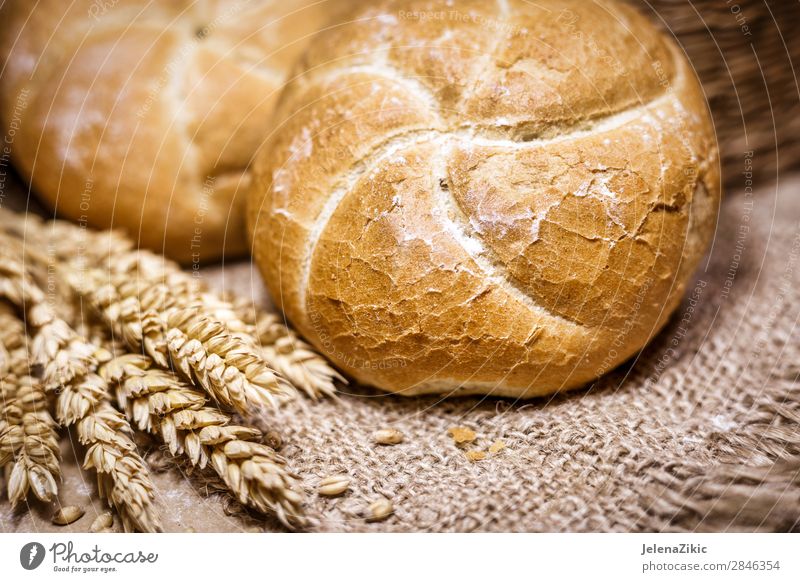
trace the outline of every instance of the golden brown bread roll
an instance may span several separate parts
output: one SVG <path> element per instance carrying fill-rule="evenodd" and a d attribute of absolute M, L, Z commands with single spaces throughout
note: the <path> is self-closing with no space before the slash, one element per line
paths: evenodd
<path fill-rule="evenodd" d="M 529 397 L 580 386 L 629 358 L 657 333 L 675 307 L 713 232 L 720 194 L 718 153 L 704 98 L 691 68 L 676 46 L 631 8 L 612 2 L 459 0 L 449 2 L 382 1 L 351 16 L 352 23 L 329 30 L 306 50 L 296 77 L 284 91 L 276 110 L 276 132 L 255 164 L 247 217 L 257 262 L 276 301 L 307 338 L 357 380 L 399 393 L 477 393 Z"/>
<path fill-rule="evenodd" d="M 140 239 L 141 244 L 183 261 L 207 259 L 246 251 L 241 188 L 249 182 L 248 163 L 270 130 L 269 119 L 287 71 L 314 31 L 346 0 L 252 0 L 245 2 L 178 0 L 168 2 L 145 0 L 9 1 L 0 9 L 0 56 L 4 65 L 0 97 L 0 118 L 5 128 L 15 125 L 12 159 L 40 196 L 64 216 L 98 227 L 119 226 Z"/>

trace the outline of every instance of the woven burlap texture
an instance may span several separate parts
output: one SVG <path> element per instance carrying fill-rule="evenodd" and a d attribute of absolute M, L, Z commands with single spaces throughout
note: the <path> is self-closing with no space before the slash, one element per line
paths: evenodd
<path fill-rule="evenodd" d="M 726 199 L 711 252 L 668 327 L 637 358 L 586 389 L 549 399 L 523 402 L 490 398 L 401 398 L 354 386 L 345 387 L 339 400 L 312 402 L 303 398 L 256 421 L 266 430 L 281 435 L 281 451 L 306 483 L 311 531 L 670 531 L 797 530 L 800 513 L 800 345 L 798 341 L 800 233 L 800 181 L 796 180 L 749 195 L 733 193 Z M 212 494 L 208 484 L 174 466 L 152 441 L 141 441 L 149 462 L 165 469 L 155 476 L 159 504 L 167 531 L 280 531 L 274 519 L 242 514 L 226 495 Z M 4 531 L 84 531 L 104 505 L 96 498 L 92 475 L 79 470 L 74 458 L 82 453 L 74 434 L 64 441 L 65 477 L 58 503 L 83 505 L 88 516 L 64 529 L 49 524 L 53 507 L 36 504 L 11 511 L 7 503 L 0 504 L 0 522 Z M 205 272 L 213 286 L 268 301 L 256 273 L 246 263 Z M 484 450 L 498 439 L 506 443 L 504 450 L 473 463 L 446 433 L 453 426 L 469 426 L 479 437 L 471 448 Z M 318 480 L 339 472 L 351 476 L 351 490 L 338 498 L 324 498 L 315 493 Z M 396 513 L 384 522 L 367 523 L 361 512 L 378 495 L 393 501 Z M 373 430 L 396 427 L 406 435 L 403 444 L 381 447 L 372 443 Z"/>

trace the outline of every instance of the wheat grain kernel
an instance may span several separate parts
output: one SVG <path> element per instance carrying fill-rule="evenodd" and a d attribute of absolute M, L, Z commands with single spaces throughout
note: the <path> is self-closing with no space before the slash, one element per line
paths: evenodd
<path fill-rule="evenodd" d="M 95 518 L 90 527 L 89 531 L 93 533 L 101 532 L 109 528 L 113 525 L 113 515 L 109 512 L 103 512 Z"/>
<path fill-rule="evenodd" d="M 382 429 L 375 432 L 373 436 L 376 443 L 383 445 L 395 445 L 404 441 L 404 434 L 396 429 L 390 428 L 388 429 Z"/>
<path fill-rule="evenodd" d="M 66 506 L 58 510 L 52 517 L 52 523 L 59 525 L 68 525 L 80 519 L 85 513 L 84 509 L 81 507 L 72 505 L 70 506 Z"/>
<path fill-rule="evenodd" d="M 371 503 L 368 508 L 368 514 L 366 518 L 367 522 L 375 522 L 384 520 L 393 514 L 394 509 L 391 501 L 385 498 L 381 497 Z"/>
<path fill-rule="evenodd" d="M 320 481 L 318 488 L 319 494 L 327 496 L 336 496 L 342 494 L 349 488 L 350 483 L 350 479 L 347 475 L 342 474 L 330 476 Z"/>

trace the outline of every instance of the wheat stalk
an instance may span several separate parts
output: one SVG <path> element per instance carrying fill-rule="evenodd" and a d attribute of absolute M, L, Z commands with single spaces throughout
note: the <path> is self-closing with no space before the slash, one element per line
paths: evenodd
<path fill-rule="evenodd" d="M 347 382 L 327 361 L 283 323 L 278 316 L 239 301 L 208 291 L 199 279 L 184 271 L 174 262 L 148 251 L 136 249 L 132 241 L 114 231 L 94 232 L 57 220 L 45 223 L 38 219 L 28 221 L 27 228 L 39 238 L 48 241 L 62 262 L 71 266 L 70 281 L 77 291 L 90 299 L 117 336 L 123 338 L 133 351 L 144 351 L 162 368 L 167 368 L 169 354 L 162 322 L 170 310 L 197 309 L 211 322 L 222 324 L 234 339 L 245 344 L 270 368 L 278 372 L 312 398 L 335 394 L 335 381 Z M 21 235 L 20 220 L 2 220 L 4 213 L 0 212 L 0 223 Z M 211 396 L 220 401 L 217 394 Z"/>
<path fill-rule="evenodd" d="M 114 413 L 107 401 L 109 397 L 107 384 L 95 371 L 99 363 L 110 359 L 111 354 L 102 348 L 87 341 L 55 313 L 46 301 L 43 291 L 29 275 L 24 265 L 11 250 L 19 250 L 11 240 L 0 253 L 3 260 L 0 269 L 0 291 L 26 315 L 29 328 L 34 330 L 31 348 L 33 362 L 41 368 L 44 387 L 59 393 L 55 414 L 63 425 L 76 425 L 79 440 L 87 449 L 83 468 L 94 468 L 97 474 L 99 494 L 116 508 L 121 517 L 126 530 L 158 531 L 160 527 L 154 504 L 154 489 L 146 466 L 129 436 L 131 429 L 124 417 Z"/>
<path fill-rule="evenodd" d="M 122 262 L 119 272 L 112 273 L 107 277 L 97 271 L 97 285 L 86 285 L 82 291 L 90 303 L 115 333 L 134 350 L 143 350 L 160 368 L 169 369 L 171 361 L 187 380 L 201 387 L 219 404 L 246 414 L 262 404 L 272 405 L 293 395 L 293 386 L 265 363 L 251 342 L 242 334 L 233 333 L 227 324 L 207 315 L 200 302 L 191 303 L 191 299 L 202 302 L 202 296 L 194 293 L 187 279 L 174 273 L 166 273 L 162 282 L 138 261 Z"/>
<path fill-rule="evenodd" d="M 46 220 L 34 214 L 28 213 L 23 214 L 0 208 L 0 231 L 21 241 L 26 240 L 26 251 L 30 252 L 35 247 L 47 248 L 53 260 L 60 263 L 70 263 L 74 265 L 85 263 L 92 266 L 102 265 L 104 261 L 113 262 L 113 257 L 133 251 L 135 245 L 128 237 L 116 231 L 107 230 L 98 232 L 81 227 L 67 221 L 54 219 Z"/>
<path fill-rule="evenodd" d="M 288 399 L 293 393 L 293 388 L 284 378 L 265 365 L 255 350 L 249 344 L 229 333 L 224 325 L 205 316 L 196 309 L 176 309 L 168 311 L 166 342 L 172 360 L 186 376 L 205 389 L 218 403 L 245 413 L 251 410 L 253 404 L 261 402 L 276 405 L 275 396 Z"/>
<path fill-rule="evenodd" d="M 51 502 L 59 492 L 57 482 L 60 478 L 60 456 L 55 422 L 48 411 L 47 399 L 43 388 L 32 376 L 17 377 L 8 377 L 2 381 L 4 426 L 0 430 L 0 466 L 6 466 L 9 501 L 13 506 L 26 497 L 29 489 L 42 501 Z"/>
<path fill-rule="evenodd" d="M 321 395 L 332 396 L 336 393 L 335 381 L 346 383 L 345 379 L 323 358 L 308 344 L 281 322 L 279 316 L 259 310 L 254 326 L 254 334 L 258 341 L 263 358 L 292 383 L 306 392 L 309 397 L 316 399 Z"/>
<path fill-rule="evenodd" d="M 131 437 L 132 431 L 128 421 L 108 403 L 108 383 L 94 372 L 64 386 L 58 397 L 56 410 L 57 416 L 62 423 L 76 426 L 79 442 L 86 447 L 83 469 L 95 469 L 100 498 L 107 498 L 120 515 L 125 531 L 160 532 L 161 527 L 154 505 L 154 489 L 147 467 Z"/>
<path fill-rule="evenodd" d="M 264 361 L 312 398 L 335 394 L 335 381 L 346 383 L 345 379 L 319 354 L 281 321 L 279 317 L 236 299 L 224 297 L 208 291 L 197 278 L 181 270 L 179 265 L 159 255 L 136 248 L 130 240 L 115 231 L 91 232 L 57 220 L 46 223 L 36 219 L 27 226 L 44 240 L 57 240 L 59 245 L 51 245 L 62 253 L 58 257 L 73 266 L 71 279 L 74 287 L 85 294 L 91 290 L 97 304 L 106 310 L 104 315 L 115 331 L 134 350 L 144 349 L 159 366 L 166 367 L 167 350 L 162 336 L 153 332 L 158 328 L 156 318 L 170 309 L 183 309 L 201 306 L 202 313 L 210 320 L 224 324 L 230 334 L 245 342 L 250 342 Z M 12 228 L 18 228 L 19 220 L 12 222 Z"/>
<path fill-rule="evenodd" d="M 4 301 L 0 300 L 0 379 L 10 375 L 25 375 L 27 368 L 24 351 L 26 344 L 26 337 L 23 324 L 16 315 L 13 307 Z"/>
<path fill-rule="evenodd" d="M 57 496 L 60 477 L 60 455 L 55 422 L 49 412 L 46 394 L 40 383 L 27 374 L 27 356 L 23 324 L 6 304 L 0 304 L 0 408 L 0 467 L 6 467 L 9 500 L 13 506 L 25 498 L 30 489 L 39 500 L 50 502 Z"/>
<path fill-rule="evenodd" d="M 254 324 L 242 321 L 240 308 L 218 295 L 207 291 L 174 264 L 150 253 L 134 250 L 127 240 L 108 233 L 90 235 L 109 242 L 86 243 L 70 225 L 33 223 L 43 240 L 49 240 L 43 229 L 57 234 L 62 243 L 56 256 L 66 264 L 69 285 L 91 304 L 116 337 L 143 355 L 127 354 L 106 362 L 107 354 L 84 349 L 89 342 L 77 343 L 74 331 L 45 310 L 30 309 L 39 330 L 46 329 L 48 341 L 37 342 L 35 353 L 44 366 L 47 382 L 67 384 L 57 405 L 58 414 L 68 422 L 76 422 L 84 445 L 97 441 L 98 413 L 94 413 L 93 432 L 87 428 L 93 399 L 102 401 L 109 380 L 116 384 L 118 401 L 136 427 L 159 434 L 173 454 L 184 453 L 189 462 L 201 468 L 210 464 L 239 502 L 262 512 L 272 510 L 286 526 L 303 524 L 301 495 L 297 479 L 273 449 L 256 441 L 263 435 L 256 429 L 235 425 L 228 414 L 206 405 L 204 394 L 177 379 L 168 369 L 171 362 L 191 382 L 204 388 L 219 404 L 247 412 L 254 402 L 269 402 L 290 394 L 290 385 L 266 365 L 256 341 Z M 333 380 L 341 377 L 303 343 L 303 352 L 293 359 L 280 344 L 274 358 L 308 394 L 333 393 Z M 260 338 L 271 345 L 287 335 L 302 344 L 288 329 L 275 327 L 273 319 Z M 103 271 L 103 248 L 116 248 L 117 255 Z M 302 374 L 291 368 L 297 364 L 313 371 Z M 102 363 L 99 376 L 93 373 L 98 362 Z M 80 265 L 73 258 L 80 254 L 85 258 Z M 61 358 L 64 351 L 73 353 L 71 358 Z M 110 406 L 102 411 L 111 416 Z"/>
<path fill-rule="evenodd" d="M 139 429 L 159 435 L 173 455 L 184 454 L 192 465 L 203 468 L 209 463 L 239 502 L 262 512 L 273 511 L 282 522 L 289 527 L 303 524 L 302 509 L 303 496 L 300 492 L 296 476 L 287 469 L 285 462 L 272 448 L 255 441 L 263 435 L 256 429 L 232 424 L 231 416 L 217 409 L 206 406 L 204 395 L 163 370 L 151 368 L 153 361 L 145 355 L 128 354 L 116 358 L 103 365 L 100 372 L 110 383 L 116 384 L 118 401 L 130 419 Z"/>

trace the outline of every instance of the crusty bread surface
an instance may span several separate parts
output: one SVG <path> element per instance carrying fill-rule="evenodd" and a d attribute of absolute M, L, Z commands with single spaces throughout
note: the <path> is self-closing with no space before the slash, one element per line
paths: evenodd
<path fill-rule="evenodd" d="M 720 194 L 717 146 L 703 94 L 690 65 L 676 45 L 631 8 L 617 3 L 549 0 L 495 2 L 460 0 L 450 3 L 406 0 L 370 3 L 322 35 L 307 49 L 277 106 L 274 133 L 256 161 L 247 210 L 254 257 L 277 303 L 306 337 L 356 380 L 405 395 L 482 393 L 528 398 L 581 386 L 633 356 L 661 329 L 677 305 L 713 234 Z"/>
<path fill-rule="evenodd" d="M 14 164 L 40 197 L 63 216 L 96 227 L 121 227 L 146 246 L 187 263 L 243 254 L 247 248 L 243 217 L 246 186 L 249 181 L 248 163 L 270 130 L 269 119 L 288 70 L 314 33 L 344 0 L 253 0 L 242 2 L 203 0 L 152 1 L 148 0 L 8 0 L 0 9 L 0 57 L 4 66 L 0 88 L 0 119 L 5 127 L 15 127 L 11 148 Z"/>

